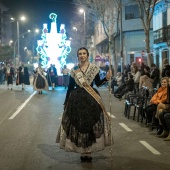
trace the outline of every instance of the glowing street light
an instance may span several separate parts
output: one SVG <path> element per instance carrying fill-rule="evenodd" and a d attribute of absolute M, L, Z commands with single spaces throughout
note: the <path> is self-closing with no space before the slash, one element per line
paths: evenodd
<path fill-rule="evenodd" d="M 85 40 L 85 45 L 86 43 L 86 14 L 84 9 L 80 9 L 79 12 L 84 14 L 84 28 Z"/>
<path fill-rule="evenodd" d="M 85 22 L 86 18 L 85 17 L 86 17 L 85 10 L 84 9 L 80 9 L 79 12 L 84 14 L 84 26 L 85 26 Z"/>
<path fill-rule="evenodd" d="M 35 29 L 35 32 L 38 33 L 39 33 L 39 29 Z"/>
<path fill-rule="evenodd" d="M 73 27 L 73 30 L 77 31 L 77 28 L 75 27 Z"/>

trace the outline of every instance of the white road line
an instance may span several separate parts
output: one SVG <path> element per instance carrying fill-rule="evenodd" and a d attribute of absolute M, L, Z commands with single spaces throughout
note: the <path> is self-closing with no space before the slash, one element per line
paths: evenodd
<path fill-rule="evenodd" d="M 122 126 L 126 131 L 130 132 L 133 131 L 129 128 L 123 123 L 119 123 L 121 127 Z"/>
<path fill-rule="evenodd" d="M 110 112 L 107 112 L 108 115 L 112 118 L 116 118 L 114 115 L 110 114 Z"/>
<path fill-rule="evenodd" d="M 159 152 L 150 145 L 145 141 L 138 141 L 143 145 L 150 151 L 154 154 L 156 155 L 160 155 L 162 153 Z"/>
<path fill-rule="evenodd" d="M 18 116 L 17 115 L 26 105 L 36 93 L 36 91 L 22 104 L 18 109 L 17 107 L 17 109 L 9 119 L 14 119 L 16 117 L 14 116 Z"/>

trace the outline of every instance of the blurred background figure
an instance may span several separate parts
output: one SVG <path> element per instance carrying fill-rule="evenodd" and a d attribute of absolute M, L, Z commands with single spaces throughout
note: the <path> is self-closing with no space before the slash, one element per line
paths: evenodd
<path fill-rule="evenodd" d="M 53 87 L 52 88 L 53 90 L 55 87 L 56 80 L 57 76 L 57 70 L 54 65 L 51 64 L 47 71 L 47 75 L 48 85 Z"/>
<path fill-rule="evenodd" d="M 22 84 L 22 90 L 25 90 L 25 85 L 30 85 L 29 75 L 28 68 L 24 66 L 24 63 L 22 63 L 22 65 L 18 68 L 17 72 L 17 76 L 16 85 L 18 85 Z"/>
<path fill-rule="evenodd" d="M 65 88 L 65 90 L 68 86 L 69 82 L 69 74 L 70 70 L 68 69 L 66 65 L 64 65 L 64 67 L 61 72 L 63 75 L 63 85 Z"/>
<path fill-rule="evenodd" d="M 7 86 L 8 90 L 11 89 L 12 90 L 13 82 L 14 73 L 14 69 L 9 65 L 11 64 L 7 64 L 7 66 L 5 70 L 5 75 L 7 83 Z M 9 89 L 9 85 L 11 85 L 11 88 L 10 87 Z"/>
<path fill-rule="evenodd" d="M 45 75 L 44 69 L 40 67 L 42 66 L 41 65 L 40 62 L 38 66 L 34 71 L 34 75 L 35 73 L 33 84 L 34 90 L 35 90 L 40 94 L 42 94 L 42 90 L 48 90 L 48 85 Z"/>
<path fill-rule="evenodd" d="M 0 84 L 3 84 L 4 76 L 3 67 L 1 63 L 0 65 Z"/>

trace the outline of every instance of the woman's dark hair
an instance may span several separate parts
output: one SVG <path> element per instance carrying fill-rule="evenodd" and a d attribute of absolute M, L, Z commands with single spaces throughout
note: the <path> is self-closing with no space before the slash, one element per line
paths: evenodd
<path fill-rule="evenodd" d="M 85 50 L 87 52 L 87 56 L 89 56 L 89 52 L 88 51 L 85 47 L 82 47 L 78 49 L 77 54 L 77 58 L 79 54 L 78 54 L 80 50 Z"/>

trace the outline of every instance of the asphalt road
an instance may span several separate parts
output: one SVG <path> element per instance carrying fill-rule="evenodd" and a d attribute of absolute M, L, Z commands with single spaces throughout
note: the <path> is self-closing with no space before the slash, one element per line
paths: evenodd
<path fill-rule="evenodd" d="M 14 86 L 12 91 L 7 89 L 5 85 L 0 85 L 0 170 L 81 170 L 145 170 L 170 170 L 170 142 L 166 142 L 156 136 L 156 131 L 151 131 L 146 128 L 145 125 L 124 117 L 123 113 L 124 107 L 124 100 L 120 101 L 112 96 L 111 101 L 111 108 L 110 110 L 109 94 L 108 89 L 105 87 L 100 88 L 100 93 L 106 106 L 108 112 L 111 112 L 112 116 L 112 131 L 114 143 L 112 147 L 108 147 L 103 151 L 92 154 L 93 158 L 93 163 L 81 163 L 80 161 L 79 154 L 64 151 L 59 148 L 58 144 L 55 143 L 57 132 L 61 121 L 61 117 L 63 109 L 63 104 L 65 97 L 66 90 L 62 87 L 56 87 L 55 91 L 50 90 L 45 92 L 41 95 L 34 92 L 31 86 L 26 86 L 26 90 L 22 91 L 20 86 Z"/>

